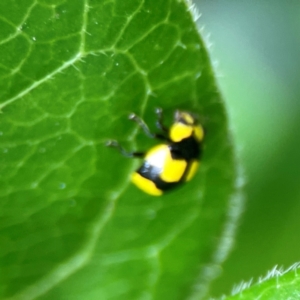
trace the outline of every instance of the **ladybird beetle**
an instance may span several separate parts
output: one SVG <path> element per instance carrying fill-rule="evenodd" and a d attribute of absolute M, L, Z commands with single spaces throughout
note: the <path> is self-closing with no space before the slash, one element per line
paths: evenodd
<path fill-rule="evenodd" d="M 148 152 L 127 152 L 117 141 L 113 140 L 108 141 L 106 145 L 117 148 L 124 156 L 142 158 L 144 159 L 143 164 L 131 175 L 131 181 L 140 189 L 149 194 L 156 196 L 160 196 L 165 192 L 191 179 L 194 175 L 199 165 L 199 161 L 201 154 L 202 143 L 204 136 L 204 128 L 198 123 L 196 118 L 191 113 L 177 110 L 174 115 L 174 121 L 169 129 L 163 125 L 163 120 L 162 109 L 156 109 L 157 119 L 156 125 L 161 131 L 161 133 L 151 133 L 145 122 L 140 118 L 134 114 L 130 114 L 129 118 L 137 123 L 149 137 L 158 139 L 165 142 L 153 147 Z"/>

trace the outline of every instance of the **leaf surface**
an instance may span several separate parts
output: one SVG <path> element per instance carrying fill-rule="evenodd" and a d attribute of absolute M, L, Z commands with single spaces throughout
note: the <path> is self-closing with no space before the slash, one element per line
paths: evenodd
<path fill-rule="evenodd" d="M 205 47 L 195 26 L 188 6 L 184 1 L 116 0 L 106 1 L 36 0 L 2 0 L 0 4 L 0 109 L 0 235 L 0 298 L 5 299 L 193 299 L 205 294 L 211 279 L 211 264 L 219 264 L 225 256 L 229 247 L 239 206 L 236 202 L 236 164 L 225 111 Z M 179 108 L 199 114 L 206 131 L 201 168 L 193 180 L 177 190 L 157 198 L 146 195 L 130 184 L 130 175 L 141 162 L 125 158 L 112 149 L 105 147 L 105 141 L 114 138 L 131 150 L 146 150 L 156 141 L 149 141 L 127 117 L 130 112 L 140 114 L 154 131 L 154 107 L 162 107 L 165 111 L 166 123 L 170 124 L 173 112 Z"/>
<path fill-rule="evenodd" d="M 265 277 L 260 279 L 257 283 L 251 285 L 251 282 L 247 283 L 243 283 L 236 287 L 236 290 L 234 291 L 234 295 L 222 298 L 223 299 L 233 300 L 238 299 L 248 300 L 258 299 L 263 300 L 280 299 L 284 299 L 295 300 L 299 299 L 300 293 L 299 263 L 295 263 L 295 264 L 285 271 L 281 270 L 276 267 L 268 273 Z"/>

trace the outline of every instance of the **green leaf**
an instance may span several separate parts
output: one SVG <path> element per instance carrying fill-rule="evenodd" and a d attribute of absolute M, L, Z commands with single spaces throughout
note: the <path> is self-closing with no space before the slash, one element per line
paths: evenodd
<path fill-rule="evenodd" d="M 2 111 L 0 125 L 0 270 L 0 298 L 18 300 L 31 299 L 196 299 L 206 294 L 215 271 L 212 267 L 221 263 L 229 250 L 241 202 L 237 195 L 237 168 L 225 110 L 216 84 L 208 55 L 191 15 L 191 9 L 185 1 L 117 0 L 106 1 L 100 0 L 73 1 L 69 0 L 1 0 L 0 5 L 0 107 Z M 206 132 L 201 167 L 194 179 L 177 190 L 157 198 L 144 194 L 130 184 L 130 175 L 141 162 L 125 158 L 104 144 L 107 139 L 117 139 L 128 149 L 146 150 L 155 143 L 146 138 L 127 117 L 131 111 L 143 117 L 154 131 L 154 107 L 163 107 L 169 125 L 173 112 L 178 108 L 195 112 L 201 116 Z"/>
<path fill-rule="evenodd" d="M 236 287 L 233 296 L 224 297 L 221 299 L 227 300 L 242 299 L 246 300 L 259 299 L 263 300 L 282 299 L 296 300 L 299 299 L 300 293 L 300 280 L 298 272 L 299 270 L 299 263 L 295 263 L 295 264 L 286 270 L 281 270 L 276 267 L 268 273 L 265 277 L 260 279 L 258 283 L 252 284 L 251 282 L 247 283 L 242 283 Z"/>

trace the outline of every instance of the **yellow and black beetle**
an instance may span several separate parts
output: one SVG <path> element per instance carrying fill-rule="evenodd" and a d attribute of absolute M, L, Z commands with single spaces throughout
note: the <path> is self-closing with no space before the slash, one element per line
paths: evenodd
<path fill-rule="evenodd" d="M 201 154 L 201 147 L 204 136 L 204 131 L 202 126 L 198 123 L 196 118 L 191 114 L 187 112 L 176 110 L 174 117 L 174 122 L 168 130 L 163 124 L 162 109 L 156 109 L 157 119 L 157 126 L 161 131 L 161 133 L 152 134 L 144 121 L 134 114 L 130 114 L 129 118 L 137 123 L 149 137 L 163 140 L 165 143 L 152 147 L 148 152 L 128 152 L 123 149 L 117 141 L 113 140 L 108 141 L 106 145 L 112 147 L 116 147 L 124 156 L 131 157 L 136 157 L 145 159 L 142 166 L 133 173 L 131 179 L 135 185 L 146 193 L 157 196 L 162 195 L 164 192 L 177 186 L 184 182 L 189 181 L 194 175 L 199 165 L 199 161 Z"/>

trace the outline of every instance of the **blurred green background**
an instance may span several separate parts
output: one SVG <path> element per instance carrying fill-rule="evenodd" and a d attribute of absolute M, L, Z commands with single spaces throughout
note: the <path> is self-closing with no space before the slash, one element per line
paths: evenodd
<path fill-rule="evenodd" d="M 212 45 L 210 51 L 213 62 L 219 62 L 216 66 L 218 81 L 227 104 L 241 159 L 244 167 L 246 182 L 245 186 L 246 210 L 241 220 L 234 248 L 224 266 L 222 274 L 213 285 L 212 295 L 216 296 L 230 292 L 234 283 L 238 283 L 242 280 L 256 279 L 277 265 L 287 267 L 300 259 L 300 142 L 300 75 L 300 1 L 240 1 L 203 0 L 195 2 L 201 15 L 198 21 L 199 28 L 204 27 L 202 31 Z"/>

